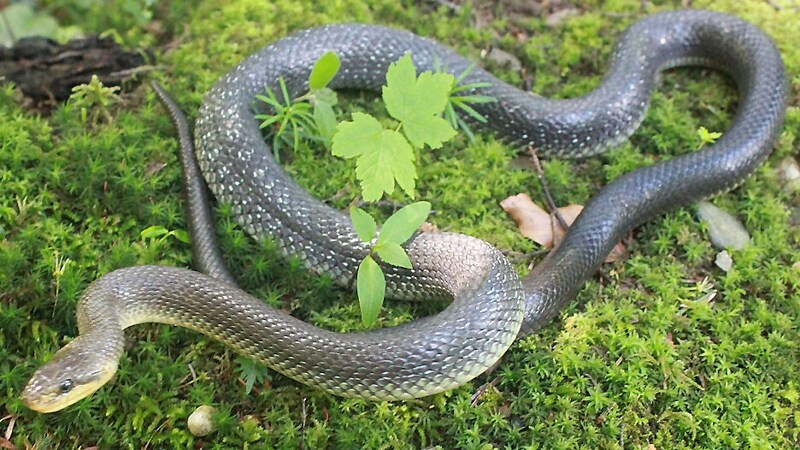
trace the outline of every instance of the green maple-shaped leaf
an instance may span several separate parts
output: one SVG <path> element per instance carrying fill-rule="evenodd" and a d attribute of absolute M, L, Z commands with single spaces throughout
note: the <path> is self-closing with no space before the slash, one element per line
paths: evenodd
<path fill-rule="evenodd" d="M 415 185 L 416 171 L 414 165 L 415 158 L 413 149 L 399 132 L 392 130 L 384 130 L 375 117 L 362 113 L 353 113 L 351 121 L 341 122 L 337 127 L 337 131 L 333 138 L 332 151 L 333 155 L 345 158 L 357 158 L 356 175 L 361 184 L 364 201 L 378 201 L 384 193 L 393 194 L 395 181 L 412 198 Z"/>
<path fill-rule="evenodd" d="M 395 63 L 390 65 L 386 75 L 387 85 L 383 88 L 382 96 L 390 115 L 401 122 L 404 133 L 410 142 L 417 148 L 421 148 L 426 144 L 433 148 L 440 148 L 442 143 L 454 137 L 456 132 L 447 120 L 440 117 L 448 102 L 448 97 L 455 80 L 452 74 L 423 72 L 418 78 L 410 56 L 408 53 Z"/>

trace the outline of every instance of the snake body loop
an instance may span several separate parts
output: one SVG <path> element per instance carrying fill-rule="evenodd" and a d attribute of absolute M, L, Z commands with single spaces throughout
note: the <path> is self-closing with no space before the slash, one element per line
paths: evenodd
<path fill-rule="evenodd" d="M 741 92 L 738 110 L 729 130 L 712 146 L 625 175 L 602 190 L 588 204 L 563 241 L 521 282 L 500 252 L 478 239 L 447 233 L 421 233 L 405 245 L 415 269 L 386 268 L 390 296 L 410 298 L 453 297 L 453 302 L 442 313 L 394 328 L 351 334 L 323 331 L 264 305 L 228 282 L 210 226 L 192 226 L 195 255 L 204 271 L 220 276 L 222 281 L 186 270 L 148 266 L 117 270 L 99 279 L 89 287 L 79 303 L 80 335 L 34 375 L 23 396 L 29 406 L 42 411 L 59 409 L 75 398 L 51 393 L 60 382 L 77 371 L 95 390 L 114 369 L 122 350 L 122 329 L 135 323 L 153 321 L 188 326 L 215 337 L 291 377 L 339 395 L 396 400 L 424 396 L 455 387 L 475 377 L 497 361 L 516 338 L 542 327 L 571 299 L 623 235 L 652 216 L 737 185 L 766 158 L 780 130 L 787 101 L 787 84 L 780 56 L 769 39 L 753 25 L 725 14 L 703 11 L 682 11 L 654 15 L 632 25 L 619 40 L 603 83 L 584 97 L 568 100 L 551 100 L 524 93 L 477 68 L 463 82 L 488 82 L 492 86 L 475 92 L 496 97 L 499 101 L 474 107 L 490 121 L 486 127 L 513 145 L 530 145 L 551 156 L 586 157 L 625 141 L 643 119 L 660 70 L 680 65 L 709 65 L 729 72 Z M 278 93 L 278 78 L 283 77 L 292 98 L 305 92 L 311 66 L 326 51 L 335 51 L 343 67 L 331 87 L 377 90 L 384 82 L 387 66 L 409 51 L 418 70 L 433 70 L 435 62 L 458 75 L 471 63 L 440 44 L 407 32 L 375 26 L 352 24 L 324 26 L 295 33 L 253 54 L 217 82 L 205 98 L 195 126 L 196 155 L 205 180 L 219 201 L 231 204 L 237 220 L 255 239 L 274 239 L 285 254 L 300 258 L 308 268 L 346 285 L 369 250 L 355 234 L 347 217 L 317 200 L 300 187 L 275 163 L 253 116 L 254 97 L 267 86 Z"/>

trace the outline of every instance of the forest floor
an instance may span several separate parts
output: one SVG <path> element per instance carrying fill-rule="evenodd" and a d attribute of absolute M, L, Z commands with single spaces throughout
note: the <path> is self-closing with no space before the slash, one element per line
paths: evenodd
<path fill-rule="evenodd" d="M 413 401 L 377 402 L 339 398 L 301 384 L 240 357 L 224 345 L 189 330 L 149 323 L 126 331 L 127 345 L 115 379 L 92 396 L 62 411 L 44 416 L 26 409 L 18 396 L 32 372 L 78 333 L 74 305 L 89 282 L 117 268 L 146 264 L 191 267 L 190 247 L 176 238 L 142 238 L 141 231 L 152 226 L 185 230 L 175 130 L 147 84 L 124 86 L 118 101 L 97 114 L 97 106 L 75 97 L 45 113 L 33 109 L 10 84 L 0 88 L 0 448 L 487 448 L 687 448 L 788 448 L 800 446 L 800 193 L 783 185 L 777 169 L 786 157 L 798 157 L 800 120 L 800 10 L 789 0 L 658 1 L 461 2 L 258 0 L 170 2 L 113 0 L 108 2 L 47 1 L 47 11 L 71 32 L 108 33 L 126 47 L 154 49 L 153 71 L 139 76 L 161 81 L 193 120 L 208 88 L 243 57 L 295 30 L 326 23 L 355 21 L 390 25 L 436 39 L 478 62 L 506 81 L 550 98 L 582 96 L 600 82 L 617 36 L 635 20 L 656 12 L 687 7 L 725 11 L 755 23 L 774 39 L 785 60 L 791 83 L 790 109 L 776 150 L 763 166 L 736 189 L 713 198 L 713 203 L 740 218 L 753 240 L 747 248 L 731 252 L 734 266 L 726 273 L 714 264 L 716 252 L 693 206 L 670 212 L 636 229 L 627 241 L 627 257 L 603 267 L 550 326 L 514 344 L 495 371 L 452 391 Z M 724 132 L 738 104 L 735 86 L 731 79 L 706 69 L 683 69 L 667 72 L 642 126 L 621 148 L 585 161 L 546 160 L 543 169 L 557 203 L 586 203 L 599 188 L 632 169 L 701 147 L 700 128 Z M 461 136 L 440 150 L 421 153 L 419 192 L 438 213 L 431 219 L 438 228 L 487 239 L 510 257 L 522 276 L 544 252 L 520 235 L 497 202 L 520 192 L 543 198 L 535 174 L 520 168 L 518 152 L 486 134 L 473 143 Z M 286 262 L 270 243 L 255 243 L 233 222 L 229 206 L 216 207 L 218 231 L 227 261 L 245 290 L 316 325 L 336 331 L 362 329 L 356 296 L 306 272 L 298 261 Z M 351 163 L 325 156 L 323 149 L 305 146 L 285 158 L 288 172 L 328 204 L 344 209 L 357 190 Z M 189 434 L 185 419 L 203 403 L 217 407 L 218 431 L 200 439 Z M 429 306 L 389 301 L 378 326 L 397 324 L 431 311 Z M 353 93 L 347 97 L 350 107 L 377 108 L 375 94 Z M 491 383 L 482 396 L 472 399 L 483 383 Z"/>

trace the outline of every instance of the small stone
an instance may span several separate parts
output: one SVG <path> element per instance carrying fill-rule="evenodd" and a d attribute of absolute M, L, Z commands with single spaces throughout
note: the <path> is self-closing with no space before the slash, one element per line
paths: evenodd
<path fill-rule="evenodd" d="M 563 8 L 546 17 L 546 24 L 550 27 L 554 28 L 559 26 L 563 24 L 567 19 L 580 15 L 580 10 L 576 8 Z"/>
<path fill-rule="evenodd" d="M 800 191 L 800 165 L 796 159 L 790 156 L 781 160 L 778 167 L 778 175 L 784 190 L 789 193 Z"/>
<path fill-rule="evenodd" d="M 731 257 L 729 253 L 725 250 L 723 250 L 716 255 L 715 263 L 719 268 L 725 272 L 729 272 L 732 267 L 733 262 Z"/>
<path fill-rule="evenodd" d="M 796 228 L 800 227 L 800 206 L 796 206 L 791 208 L 788 223 L 791 228 Z"/>
<path fill-rule="evenodd" d="M 739 220 L 729 213 L 719 208 L 708 202 L 702 201 L 697 203 L 698 214 L 703 222 L 707 224 L 710 239 L 713 245 L 719 249 L 729 249 L 740 250 L 746 247 L 750 242 L 750 236 Z"/>
<path fill-rule="evenodd" d="M 485 59 L 501 67 L 507 68 L 516 73 L 522 69 L 522 65 L 520 61 L 517 57 L 510 53 L 495 47 L 491 47 L 488 51 L 484 50 L 481 56 Z"/>
<path fill-rule="evenodd" d="M 214 431 L 215 427 L 213 420 L 213 414 L 217 411 L 214 407 L 207 405 L 201 405 L 190 415 L 187 421 L 187 425 L 190 432 L 195 436 L 204 436 L 209 434 Z"/>

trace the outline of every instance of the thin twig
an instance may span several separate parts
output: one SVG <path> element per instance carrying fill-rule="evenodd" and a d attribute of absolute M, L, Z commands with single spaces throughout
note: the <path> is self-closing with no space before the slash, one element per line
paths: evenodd
<path fill-rule="evenodd" d="M 0 10 L 0 16 L 2 16 L 3 21 L 11 40 L 12 44 L 14 44 L 15 45 L 17 41 L 13 32 L 12 29 L 11 25 L 6 15 L 4 10 Z"/>
<path fill-rule="evenodd" d="M 300 450 L 304 449 L 306 422 L 307 415 L 306 412 L 306 398 L 303 396 L 301 406 L 302 407 L 301 414 L 301 437 Z"/>
<path fill-rule="evenodd" d="M 538 179 L 541 185 L 549 208 L 551 212 L 556 218 L 563 230 L 567 230 L 569 226 L 564 218 L 559 211 L 554 200 L 553 199 L 548 185 L 544 176 L 544 172 L 537 154 L 536 150 L 533 146 L 529 146 L 528 150 L 531 156 Z"/>
<path fill-rule="evenodd" d="M 166 66 L 156 65 L 145 65 L 141 66 L 132 68 L 109 73 L 107 77 L 117 77 L 121 79 L 124 78 L 141 73 L 151 72 L 158 69 L 162 69 Z"/>
<path fill-rule="evenodd" d="M 486 383 L 479 387 L 472 396 L 470 402 L 470 406 L 475 406 L 480 398 L 484 395 L 489 388 L 494 388 L 499 381 L 500 377 L 496 377 L 488 383 Z"/>

